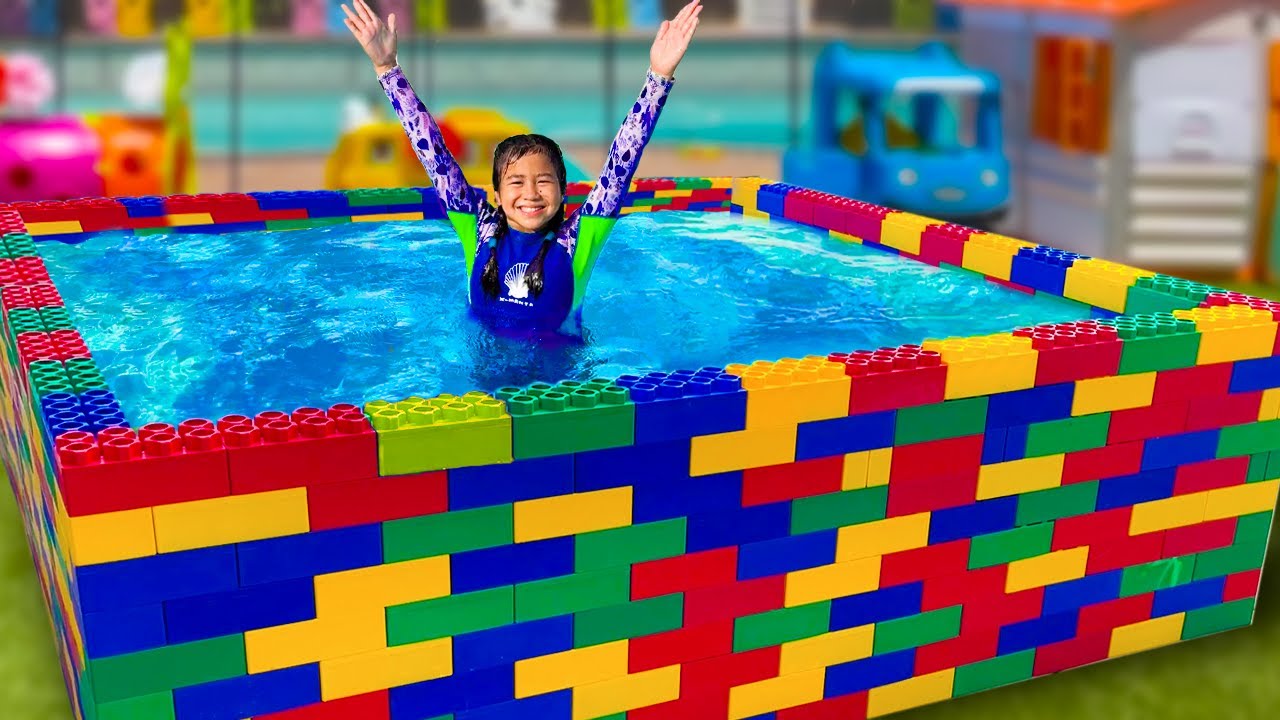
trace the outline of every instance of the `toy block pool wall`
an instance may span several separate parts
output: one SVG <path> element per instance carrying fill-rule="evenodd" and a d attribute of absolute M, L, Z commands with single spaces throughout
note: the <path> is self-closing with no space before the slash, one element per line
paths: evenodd
<path fill-rule="evenodd" d="M 332 720 L 810 719 L 875 717 L 1251 624 L 1280 478 L 1280 304 L 756 178 L 638 180 L 625 212 L 671 209 L 721 211 L 814 225 L 843 240 L 984 276 L 1015 291 L 1059 294 L 1094 306 L 1096 319 L 890 348 L 833 348 L 827 357 L 768 359 L 621 378 L 584 378 L 435 398 L 351 398 L 352 404 L 130 428 L 39 260 L 39 242 L 121 229 L 140 233 L 290 229 L 331 223 L 444 217 L 430 190 L 292 193 L 80 201 L 0 206 L 5 459 L 51 616 L 72 704 L 79 718 Z M 568 202 L 579 204 L 589 188 L 573 186 Z"/>

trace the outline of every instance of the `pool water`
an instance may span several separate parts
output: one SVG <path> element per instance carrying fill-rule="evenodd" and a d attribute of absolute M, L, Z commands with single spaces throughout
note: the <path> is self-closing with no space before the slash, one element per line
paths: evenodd
<path fill-rule="evenodd" d="M 918 342 L 926 338 L 1003 332 L 1025 324 L 1087 318 L 1088 306 L 1048 296 L 1030 296 L 987 282 L 975 274 L 937 268 L 829 238 L 824 232 L 788 223 L 771 224 L 726 213 L 665 212 L 628 215 L 619 222 L 596 268 L 584 308 L 585 340 L 542 344 L 494 337 L 466 313 L 463 260 L 458 241 L 445 221 L 348 224 L 313 230 L 216 235 L 100 236 L 79 244 L 42 243 L 40 249 L 75 321 L 132 423 L 136 424 L 330 404 L 495 389 L 502 386 L 766 360 Z"/>

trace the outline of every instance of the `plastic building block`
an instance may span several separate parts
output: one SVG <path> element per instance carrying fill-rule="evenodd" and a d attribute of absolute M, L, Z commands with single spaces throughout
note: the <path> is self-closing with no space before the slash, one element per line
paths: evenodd
<path fill-rule="evenodd" d="M 546 539 L 628 526 L 632 520 L 632 487 L 622 487 L 587 493 L 571 494 L 516 502 L 514 506 L 514 538 L 517 543 Z"/>
<path fill-rule="evenodd" d="M 1022 248 L 1035 249 L 1035 244 L 999 235 L 984 232 L 971 234 L 964 247 L 962 267 L 989 277 L 1010 282 L 1014 258 Z"/>
<path fill-rule="evenodd" d="M 1013 335 L 1032 338 L 1032 346 L 1039 354 L 1036 371 L 1036 385 L 1051 385 L 1085 379 L 1111 376 L 1116 374 L 1122 354 L 1122 347 L 1116 328 L 1093 321 L 1081 321 L 1016 329 Z"/>
<path fill-rule="evenodd" d="M 1200 351 L 1201 336 L 1194 322 L 1167 314 L 1158 314 L 1117 318 L 1113 320 L 1099 320 L 1098 324 L 1113 326 L 1123 342 L 1123 347 L 1119 369 L 1120 374 L 1138 373 L 1183 368 L 1195 364 Z"/>
<path fill-rule="evenodd" d="M 634 445 L 635 429 L 635 405 L 630 401 L 627 389 L 604 380 L 594 380 L 587 383 L 566 381 L 554 386 L 544 383 L 536 383 L 526 388 L 502 388 L 497 393 L 498 398 L 505 401 L 511 416 L 511 452 L 515 459 L 535 458 Z"/>
<path fill-rule="evenodd" d="M 82 566 L 148 556 L 157 553 L 152 508 L 139 509 L 70 518 L 66 520 L 67 543 L 70 547 L 70 558 L 75 565 Z"/>
<path fill-rule="evenodd" d="M 1065 297 L 1118 313 L 1125 312 L 1130 289 L 1140 277 L 1151 277 L 1150 273 L 1118 263 L 1094 258 L 1077 260 L 1067 271 L 1064 292 Z"/>
<path fill-rule="evenodd" d="M 157 550 L 164 553 L 309 532 L 306 488 L 289 488 L 162 505 L 154 509 Z"/>
<path fill-rule="evenodd" d="M 879 242 L 883 245 L 911 255 L 919 255 L 921 250 L 922 236 L 923 232 L 937 221 L 928 218 L 904 212 L 895 212 L 885 216 L 881 226 L 881 236 Z"/>
<path fill-rule="evenodd" d="M 315 703 L 321 698 L 320 670 L 314 664 L 270 672 L 243 676 L 175 689 L 173 693 L 176 716 L 181 717 L 215 713 L 223 717 L 251 716 L 260 718 L 265 713 Z"/>
<path fill-rule="evenodd" d="M 796 433 L 795 460 L 803 461 L 892 447 L 894 443 L 895 427 L 901 427 L 896 420 L 896 411 L 889 411 L 847 416 L 813 422 L 800 423 Z"/>
<path fill-rule="evenodd" d="M 697 371 L 682 370 L 671 373 L 651 373 L 645 376 L 624 376 L 617 379 L 616 384 L 628 390 L 635 407 L 635 441 L 637 445 L 662 442 L 746 429 L 747 393 L 741 389 L 741 379 L 717 368 L 703 368 Z"/>
<path fill-rule="evenodd" d="M 292 580 L 258 585 L 233 591 L 167 601 L 163 605 L 163 624 L 168 644 L 179 644 L 241 633 L 249 630 L 315 619 L 315 603 L 313 581 L 307 577 Z"/>
<path fill-rule="evenodd" d="M 100 701 L 111 701 L 246 675 L 244 635 L 231 635 L 220 638 L 142 651 L 135 653 L 89 661 L 94 697 Z"/>
<path fill-rule="evenodd" d="M 1087 257 L 1076 253 L 1067 252 L 1041 245 L 1034 248 L 1019 248 L 1012 262 L 1010 276 L 1011 281 L 1018 284 L 1055 295 L 1062 296 L 1065 290 L 1066 272 L 1077 260 L 1087 259 Z"/>
<path fill-rule="evenodd" d="M 380 400 L 368 403 L 366 409 L 377 432 L 378 469 L 382 475 L 411 474 L 437 470 L 511 462 L 513 425 L 503 402 L 483 393 L 473 392 L 461 397 L 446 394 L 430 399 L 413 397 L 394 403 Z"/>
<path fill-rule="evenodd" d="M 842 490 L 845 460 L 841 455 L 830 456 L 770 467 L 750 469 L 743 471 L 741 505 L 747 507 L 834 493 Z"/>
<path fill-rule="evenodd" d="M 775 362 L 759 361 L 750 365 L 732 364 L 725 368 L 726 373 L 740 377 L 747 394 L 746 430 L 783 426 L 848 416 L 850 381 L 843 366 L 820 356 L 810 356 L 805 358 L 785 358 Z"/>
<path fill-rule="evenodd" d="M 444 471 L 414 475 L 373 478 L 309 486 L 307 494 L 309 527 L 313 531 L 355 526 L 445 512 L 449 505 L 447 477 Z"/>
<path fill-rule="evenodd" d="M 852 378 L 848 415 L 941 402 L 945 396 L 947 370 L 939 353 L 922 349 L 914 345 L 905 345 L 897 348 L 885 348 L 875 351 L 856 351 L 852 353 L 832 353 L 827 360 L 845 365 L 845 373 Z"/>
<path fill-rule="evenodd" d="M 175 553 L 171 553 L 86 567 L 77 569 L 80 600 L 85 612 L 104 611 L 158 603 L 167 600 L 231 591 L 237 588 L 236 555 L 234 547 L 218 547 Z"/>
<path fill-rule="evenodd" d="M 983 337 L 926 340 L 921 347 L 926 350 L 938 352 L 947 368 L 945 399 L 953 399 L 978 396 L 1027 388 L 1034 386 L 1038 353 L 1033 349 L 1031 339 L 1010 335 L 992 335 Z"/>
<path fill-rule="evenodd" d="M 335 573 L 377 565 L 383 562 L 382 531 L 378 524 L 324 531 L 314 531 L 304 534 L 242 543 L 235 548 L 238 559 L 238 585 L 242 587 Z M 417 558 L 399 557 L 388 555 L 390 562 Z"/>
<path fill-rule="evenodd" d="M 1174 310 L 1173 315 L 1181 320 L 1191 320 L 1202 335 L 1196 358 L 1196 365 L 1203 365 L 1271 357 L 1277 342 L 1277 325 L 1270 311 L 1241 305 L 1199 307 L 1188 310 Z"/>
<path fill-rule="evenodd" d="M 1130 314 L 1170 312 L 1176 309 L 1189 309 L 1199 306 L 1211 293 L 1219 290 L 1207 285 L 1164 275 L 1158 274 L 1150 277 L 1138 277 L 1129 291 L 1125 311 Z"/>
<path fill-rule="evenodd" d="M 514 542 L 514 517 L 512 504 L 471 510 L 457 511 L 414 518 L 390 521 L 383 524 L 382 553 L 387 563 L 509 545 Z"/>

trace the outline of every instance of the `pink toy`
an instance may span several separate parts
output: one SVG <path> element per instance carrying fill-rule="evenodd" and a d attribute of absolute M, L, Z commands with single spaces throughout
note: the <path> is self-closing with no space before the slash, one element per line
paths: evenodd
<path fill-rule="evenodd" d="M 103 182 L 96 171 L 95 164 L 101 152 L 98 136 L 78 118 L 64 117 L 0 121 L 0 202 L 54 200 L 102 196 L 104 189 Z"/>
<path fill-rule="evenodd" d="M 4 104 L 2 109 L 17 114 L 31 114 L 51 98 L 54 92 L 54 78 L 48 67 L 39 57 L 24 53 L 14 53 L 4 57 L 3 88 L 0 92 Z"/>
<path fill-rule="evenodd" d="M 292 0 L 292 17 L 291 26 L 294 34 L 305 36 L 324 36 L 328 34 L 327 22 L 330 0 Z"/>
<path fill-rule="evenodd" d="M 94 33 L 101 35 L 117 35 L 117 11 L 116 0 L 83 0 L 86 26 Z"/>

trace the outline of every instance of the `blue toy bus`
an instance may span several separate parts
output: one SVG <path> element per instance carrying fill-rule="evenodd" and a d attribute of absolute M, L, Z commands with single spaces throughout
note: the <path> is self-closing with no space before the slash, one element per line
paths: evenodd
<path fill-rule="evenodd" d="M 988 228 L 1005 214 L 1010 197 L 1009 166 L 1003 150 L 999 79 L 992 73 L 967 67 L 945 45 L 933 41 L 913 51 L 857 50 L 837 41 L 821 51 L 814 71 L 810 145 L 787 149 L 783 159 L 783 178 L 786 182 L 934 218 Z"/>

